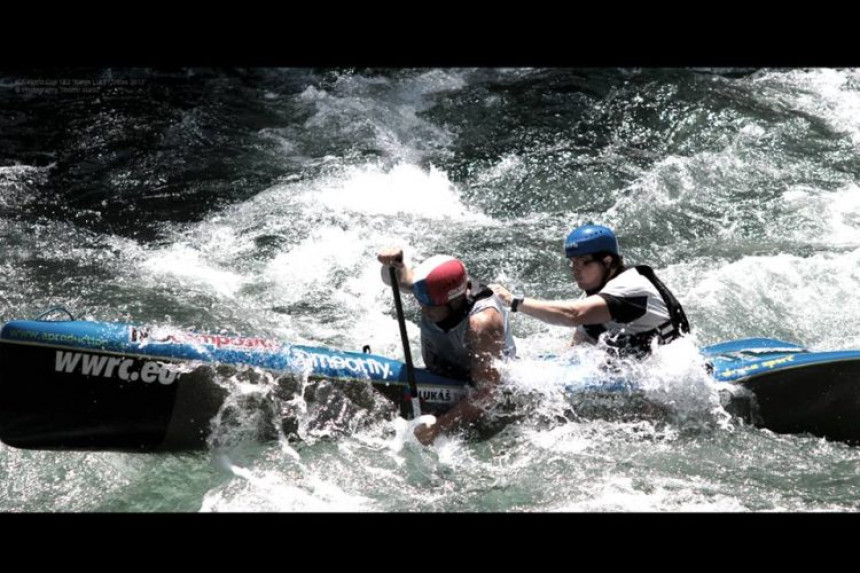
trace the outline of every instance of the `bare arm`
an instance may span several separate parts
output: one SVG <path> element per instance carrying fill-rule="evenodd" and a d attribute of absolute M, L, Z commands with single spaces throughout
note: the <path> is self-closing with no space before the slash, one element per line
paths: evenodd
<path fill-rule="evenodd" d="M 605 323 L 612 320 L 608 305 L 602 297 L 593 294 L 582 300 L 576 301 L 545 301 L 527 297 L 518 305 L 518 311 L 527 314 L 550 324 L 573 327 L 574 326 Z M 489 287 L 509 306 L 513 296 L 508 290 L 498 284 L 494 284 Z"/>
<path fill-rule="evenodd" d="M 425 445 L 431 443 L 439 433 L 445 433 L 465 427 L 479 419 L 488 406 L 492 404 L 494 391 L 500 380 L 500 374 L 494 366 L 495 360 L 501 358 L 504 346 L 504 326 L 500 315 L 495 309 L 487 309 L 470 317 L 469 331 L 466 340 L 471 356 L 471 378 L 476 388 L 450 410 L 437 418 L 437 422 L 432 426 L 423 426 L 416 428 L 415 434 L 419 441 Z"/>
<path fill-rule="evenodd" d="M 499 312 L 491 307 L 471 316 L 469 328 L 466 339 L 466 343 L 471 355 L 471 378 L 477 389 L 485 386 L 494 387 L 500 380 L 500 374 L 494 365 L 495 361 L 502 358 L 504 347 L 504 324 L 503 319 Z"/>

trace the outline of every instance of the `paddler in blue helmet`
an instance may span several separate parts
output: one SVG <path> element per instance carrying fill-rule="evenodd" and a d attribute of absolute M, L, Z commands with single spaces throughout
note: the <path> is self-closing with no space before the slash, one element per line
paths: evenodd
<path fill-rule="evenodd" d="M 664 344 L 676 339 L 689 331 L 689 324 L 681 305 L 670 291 L 656 276 L 652 268 L 646 265 L 626 267 L 620 254 L 616 235 L 609 227 L 587 223 L 572 230 L 565 239 L 564 248 L 575 282 L 585 293 L 580 300 L 547 301 L 512 293 L 500 285 L 494 284 L 489 286 L 513 312 L 521 312 L 551 324 L 575 327 L 572 344 L 602 342 L 615 356 L 631 356 L 642 358 L 650 354 L 653 343 Z"/>

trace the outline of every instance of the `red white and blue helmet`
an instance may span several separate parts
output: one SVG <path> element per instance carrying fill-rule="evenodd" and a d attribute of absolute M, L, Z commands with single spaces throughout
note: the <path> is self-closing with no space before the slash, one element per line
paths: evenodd
<path fill-rule="evenodd" d="M 429 306 L 441 306 L 466 293 L 468 282 L 468 275 L 464 264 L 456 258 L 444 255 L 435 255 L 424 261 L 413 270 L 413 294 L 422 305 Z"/>

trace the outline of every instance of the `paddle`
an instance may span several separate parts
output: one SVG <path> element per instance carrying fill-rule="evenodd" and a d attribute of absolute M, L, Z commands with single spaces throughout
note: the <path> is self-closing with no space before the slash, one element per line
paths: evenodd
<path fill-rule="evenodd" d="M 413 419 L 421 416 L 421 412 L 419 396 L 414 374 L 414 369 L 405 324 L 401 301 L 399 284 L 394 266 L 389 266 L 389 271 L 398 320 L 406 367 L 408 386 L 404 397 L 405 409 L 408 419 Z"/>

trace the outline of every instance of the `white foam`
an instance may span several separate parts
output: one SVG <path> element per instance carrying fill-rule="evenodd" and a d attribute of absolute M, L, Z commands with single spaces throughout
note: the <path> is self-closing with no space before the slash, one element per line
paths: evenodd
<path fill-rule="evenodd" d="M 714 324 L 735 325 L 740 331 L 726 331 L 733 336 L 773 336 L 774 330 L 791 328 L 790 341 L 814 345 L 833 344 L 837 348 L 845 348 L 846 341 L 857 338 L 856 325 L 860 323 L 860 301 L 855 297 L 860 287 L 860 248 L 853 251 L 838 254 L 820 253 L 805 257 L 785 253 L 771 256 L 751 256 L 704 272 L 687 296 L 698 301 L 698 305 Z"/>
<path fill-rule="evenodd" d="M 502 156 L 498 161 L 488 168 L 483 170 L 478 173 L 475 179 L 478 184 L 486 184 L 505 179 L 509 177 L 521 177 L 526 168 L 526 165 L 521 157 L 513 153 L 509 153 Z"/>
<path fill-rule="evenodd" d="M 797 211 L 800 217 L 806 219 L 803 224 L 779 230 L 800 243 L 822 246 L 828 249 L 860 248 L 860 187 L 852 184 L 835 191 L 826 192 L 808 187 L 793 187 L 783 194 L 782 200 Z"/>
<path fill-rule="evenodd" d="M 291 481 L 279 472 L 268 470 L 251 470 L 231 464 L 227 467 L 236 478 L 227 484 L 207 493 L 204 497 L 200 512 L 237 512 L 250 511 L 303 512 L 340 512 L 373 511 L 372 501 L 364 497 L 347 493 L 337 485 L 314 475 Z"/>
<path fill-rule="evenodd" d="M 860 70 L 839 70 L 823 68 L 816 69 L 794 70 L 783 72 L 771 72 L 753 80 L 757 84 L 764 88 L 764 96 L 782 106 L 803 112 L 822 119 L 834 132 L 847 134 L 855 146 L 860 144 Z"/>
<path fill-rule="evenodd" d="M 583 511 L 638 512 L 673 511 L 680 512 L 706 512 L 743 511 L 747 509 L 734 498 L 709 491 L 713 486 L 696 477 L 686 480 L 663 478 L 657 483 L 646 483 L 647 477 L 640 480 L 624 476 L 610 476 L 590 489 L 587 499 L 562 504 L 548 511 L 579 512 Z"/>
<path fill-rule="evenodd" d="M 582 434 L 581 430 L 574 424 L 564 424 L 554 428 L 539 431 L 531 430 L 525 431 L 524 436 L 530 444 L 538 448 L 564 456 L 582 454 L 597 446 L 595 442 Z"/>
<path fill-rule="evenodd" d="M 201 252 L 184 244 L 175 244 L 165 249 L 161 249 L 149 254 L 148 258 L 142 263 L 142 267 L 157 277 L 171 278 L 177 280 L 184 286 L 195 288 L 203 288 L 224 297 L 234 298 L 246 280 L 235 272 L 223 269 L 218 265 L 207 261 Z"/>
<path fill-rule="evenodd" d="M 304 124 L 304 129 L 331 134 L 331 136 L 362 140 L 370 139 L 374 146 L 384 151 L 389 158 L 418 162 L 428 148 L 443 148 L 449 145 L 454 137 L 441 127 L 421 117 L 419 113 L 431 107 L 434 102 L 429 96 L 464 86 L 464 79 L 460 73 L 441 70 L 431 70 L 411 78 L 400 78 L 395 82 L 385 77 L 364 77 L 360 75 L 343 75 L 328 90 L 310 86 L 299 95 L 299 100 L 313 106 L 315 112 Z"/>
<path fill-rule="evenodd" d="M 263 272 L 264 278 L 279 287 L 279 297 L 286 302 L 295 302 L 316 296 L 314 293 L 324 293 L 324 297 L 339 286 L 334 283 L 334 273 L 343 268 L 351 268 L 355 262 L 361 259 L 364 251 L 359 231 L 347 231 L 334 227 L 324 227 L 318 229 L 309 237 L 290 250 L 279 254 L 267 264 Z"/>
<path fill-rule="evenodd" d="M 307 202 L 327 207 L 336 213 L 361 213 L 371 215 L 398 216 L 406 215 L 435 220 L 453 219 L 457 221 L 491 223 L 491 219 L 464 206 L 457 190 L 445 173 L 432 166 L 426 170 L 410 164 L 401 163 L 387 171 L 375 166 L 364 166 L 347 169 L 342 176 L 322 182 L 322 187 L 313 191 L 305 198 Z"/>

